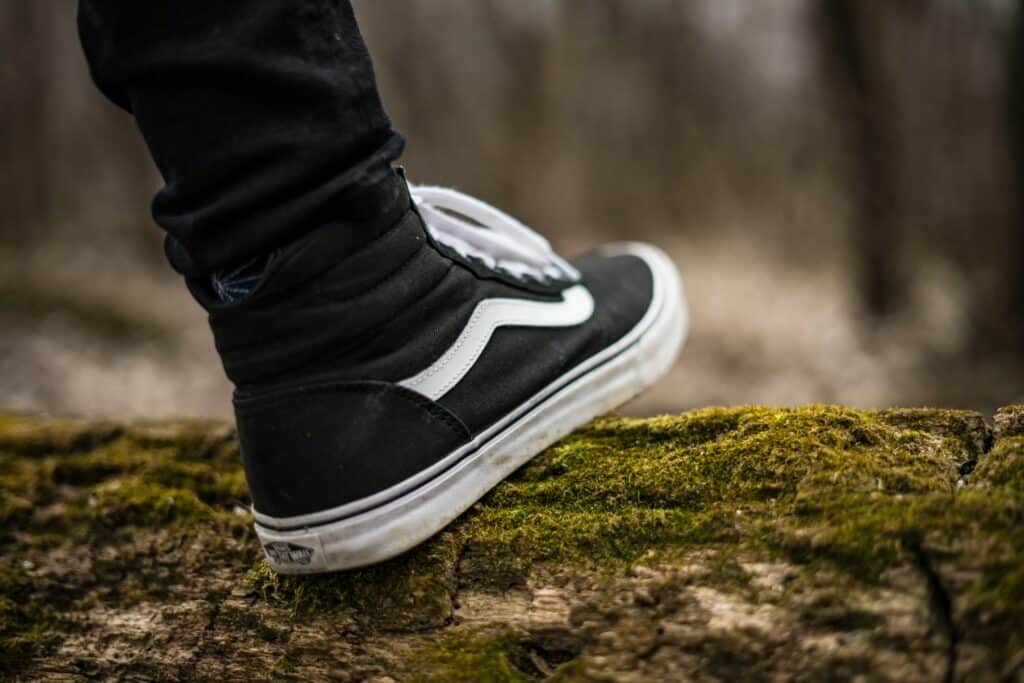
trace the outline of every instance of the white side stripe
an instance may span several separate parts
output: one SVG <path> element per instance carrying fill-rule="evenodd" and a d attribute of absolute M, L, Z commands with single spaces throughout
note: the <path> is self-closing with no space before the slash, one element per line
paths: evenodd
<path fill-rule="evenodd" d="M 565 290 L 562 302 L 546 302 L 509 298 L 486 299 L 477 305 L 466 326 L 452 346 L 436 361 L 423 371 L 398 383 L 433 400 L 441 398 L 465 376 L 480 357 L 496 329 L 503 326 L 554 327 L 566 327 L 580 324 L 589 319 L 594 309 L 594 300 L 584 285 L 576 285 Z"/>

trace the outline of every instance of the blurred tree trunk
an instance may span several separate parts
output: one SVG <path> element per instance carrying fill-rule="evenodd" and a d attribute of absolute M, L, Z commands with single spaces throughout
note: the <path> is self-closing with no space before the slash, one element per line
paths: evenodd
<path fill-rule="evenodd" d="M 891 102 L 876 46 L 882 28 L 884 7 L 855 0 L 820 0 L 817 11 L 823 72 L 839 113 L 847 156 L 852 162 L 847 176 L 854 212 L 851 234 L 856 282 L 866 312 L 877 318 L 890 314 L 906 301 L 906 279 L 901 262 L 903 239 L 900 228 L 897 201 L 899 189 L 893 140 L 888 120 L 891 114 Z"/>
<path fill-rule="evenodd" d="M 518 19 L 509 15 L 523 10 L 509 10 L 507 3 L 489 0 L 481 5 L 482 19 L 487 35 L 493 39 L 505 63 L 501 71 L 502 84 L 498 91 L 499 97 L 498 114 L 500 118 L 495 124 L 507 138 L 515 140 L 515 144 L 508 145 L 503 164 L 512 171 L 504 175 L 500 193 L 514 213 L 520 213 L 526 222 L 540 226 L 546 225 L 532 198 L 542 195 L 534 183 L 543 177 L 543 170 L 551 165 L 548 110 L 551 103 L 548 80 L 552 42 L 544 29 L 543 23 L 525 13 Z M 532 177 L 535 182 L 525 182 Z"/>
<path fill-rule="evenodd" d="M 0 224 L 0 237 L 6 244 L 20 244 L 27 240 L 35 229 L 47 222 L 50 205 L 50 187 L 52 150 L 48 149 L 51 69 L 51 58 L 54 50 L 51 18 L 55 12 L 68 9 L 59 4 L 48 2 L 6 2 L 0 5 L 0 41 L 3 45 L 4 57 L 0 62 L 0 100 L 3 104 L 3 124 L 0 128 L 0 189 L 4 217 Z"/>
<path fill-rule="evenodd" d="M 635 12 L 628 11 L 625 4 L 616 0 L 573 0 L 565 3 L 560 17 L 565 33 L 576 33 L 582 51 L 574 56 L 579 61 L 578 72 L 584 79 L 584 89 L 578 92 L 576 122 L 563 122 L 575 127 L 580 179 L 584 188 L 582 198 L 585 205 L 583 218 L 588 224 L 617 231 L 636 222 L 636 197 L 629 195 L 638 191 L 641 185 L 625 181 L 626 174 L 631 173 L 637 162 L 636 139 L 629 127 L 636 117 L 634 108 L 641 104 L 629 95 L 611 91 L 599 73 L 613 67 L 618 74 L 627 73 L 634 62 L 629 37 L 633 22 L 638 21 Z"/>
<path fill-rule="evenodd" d="M 1011 288 L 1009 297 L 1011 309 L 1008 320 L 1015 323 L 1014 329 L 1008 331 L 1014 336 L 1010 344 L 1015 344 L 1018 350 L 1024 346 L 1024 0 L 1020 0 L 1017 5 L 1010 45 L 1010 62 L 1008 74 L 1008 99 L 1009 107 L 1008 124 L 1010 128 L 1012 158 L 1014 165 L 1013 189 L 1017 205 L 1016 228 L 1012 233 L 1013 243 L 1007 246 L 1007 286 Z"/>

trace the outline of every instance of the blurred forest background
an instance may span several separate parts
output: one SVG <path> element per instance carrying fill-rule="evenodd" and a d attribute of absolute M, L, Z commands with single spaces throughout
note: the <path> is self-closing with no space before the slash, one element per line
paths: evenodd
<path fill-rule="evenodd" d="M 986 409 L 1024 399 L 1024 13 L 1016 0 L 896 0 L 885 2 L 842 0 L 355 0 L 388 109 L 410 141 L 405 161 L 412 179 L 454 185 L 511 211 L 570 254 L 604 240 L 637 237 L 670 249 L 682 267 L 693 310 L 693 334 L 672 376 L 628 410 L 647 414 L 709 404 L 838 402 L 856 405 L 935 404 Z M 165 263 L 147 204 L 160 181 L 130 118 L 95 93 L 78 47 L 73 0 L 5 0 L 0 6 L 0 106 L 0 407 L 86 414 L 230 414 L 229 395 L 202 313 Z"/>

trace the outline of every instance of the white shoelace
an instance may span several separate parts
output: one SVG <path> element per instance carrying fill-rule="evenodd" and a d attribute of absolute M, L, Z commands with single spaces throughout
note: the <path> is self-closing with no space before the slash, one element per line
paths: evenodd
<path fill-rule="evenodd" d="M 420 212 L 427 228 L 434 239 L 464 256 L 478 259 L 491 268 L 502 269 L 517 277 L 529 276 L 542 281 L 556 279 L 577 282 L 581 276 L 574 267 L 553 251 L 547 240 L 513 217 L 482 201 L 452 189 L 409 184 L 410 193 Z"/>

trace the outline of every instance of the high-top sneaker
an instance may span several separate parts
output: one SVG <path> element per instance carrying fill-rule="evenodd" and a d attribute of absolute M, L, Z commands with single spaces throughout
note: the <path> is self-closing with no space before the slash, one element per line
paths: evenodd
<path fill-rule="evenodd" d="M 270 564 L 281 574 L 314 573 L 357 567 L 394 557 L 434 535 L 515 470 L 576 427 L 630 399 L 670 368 L 686 333 L 686 309 L 677 270 L 661 250 L 638 243 L 612 244 L 569 262 L 556 255 L 545 240 L 513 218 L 480 201 L 449 189 L 411 186 L 393 210 L 372 223 L 335 225 L 315 231 L 270 259 L 256 287 L 244 297 L 221 299 L 208 283 L 189 282 L 193 292 L 209 312 L 217 347 L 236 390 L 234 400 L 244 468 L 252 497 L 256 529 Z"/>

